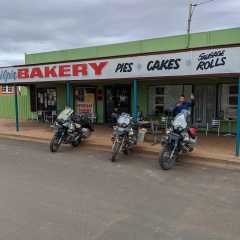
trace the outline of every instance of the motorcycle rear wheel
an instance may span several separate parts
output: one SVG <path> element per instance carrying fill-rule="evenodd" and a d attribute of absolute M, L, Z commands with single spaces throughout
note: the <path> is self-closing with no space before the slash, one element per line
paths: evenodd
<path fill-rule="evenodd" d="M 159 159 L 159 163 L 162 169 L 165 170 L 169 170 L 174 167 L 176 160 L 176 155 L 175 155 L 171 158 L 170 159 L 171 151 L 168 147 L 164 147 L 160 153 Z"/>
<path fill-rule="evenodd" d="M 59 137 L 58 137 L 55 135 L 54 135 L 50 143 L 50 151 L 53 152 L 57 152 L 61 144 L 61 140 L 59 143 Z"/>

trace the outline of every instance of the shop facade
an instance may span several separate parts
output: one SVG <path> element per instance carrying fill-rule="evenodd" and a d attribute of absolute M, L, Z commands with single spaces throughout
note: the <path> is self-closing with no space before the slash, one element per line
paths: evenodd
<path fill-rule="evenodd" d="M 1 72 L 8 71 L 1 83 L 25 86 L 29 88 L 31 111 L 36 113 L 41 119 L 53 119 L 66 106 L 71 106 L 79 113 L 90 113 L 96 116 L 96 121 L 100 124 L 107 123 L 114 108 L 118 108 L 120 112 L 126 112 L 136 115 L 138 110 L 142 111 L 145 118 L 160 118 L 173 108 L 180 95 L 184 94 L 187 98 L 194 92 L 196 104 L 193 109 L 193 122 L 203 127 L 214 119 L 222 119 L 222 132 L 236 132 L 238 109 L 238 82 L 240 74 L 240 28 L 201 33 L 191 34 L 190 48 L 186 49 L 187 36 L 186 35 L 140 41 L 81 49 L 76 49 L 34 54 L 25 54 L 25 65 L 2 68 Z"/>
<path fill-rule="evenodd" d="M 57 62 L 68 62 L 80 60 L 105 59 L 110 60 L 114 67 L 114 73 L 112 77 L 107 76 L 101 81 L 95 78 L 90 80 L 82 79 L 78 82 L 72 81 L 71 91 L 72 99 L 72 103 L 75 108 L 79 98 L 76 94 L 78 92 L 77 88 L 90 88 L 95 97 L 90 97 L 92 103 L 86 106 L 90 107 L 96 115 L 98 123 L 104 123 L 108 121 L 110 114 L 115 107 L 120 108 L 120 111 L 133 112 L 133 80 L 138 80 L 138 97 L 139 107 L 146 117 L 150 117 L 164 114 L 167 109 L 171 109 L 177 101 L 179 95 L 183 93 L 188 97 L 192 91 L 196 96 L 196 102 L 201 102 L 201 104 L 196 104 L 194 111 L 194 121 L 204 125 L 213 118 L 232 119 L 236 119 L 237 100 L 236 89 L 238 76 L 229 70 L 227 76 L 225 71 L 215 71 L 215 76 L 213 69 L 220 69 L 228 60 L 224 53 L 219 51 L 219 55 L 207 60 L 207 53 L 220 49 L 224 51 L 224 47 L 237 46 L 240 42 L 240 29 L 236 28 L 209 32 L 192 34 L 191 33 L 189 49 L 196 53 L 198 49 L 204 50 L 199 52 L 203 61 L 200 61 L 202 65 L 197 66 L 199 69 L 189 75 L 187 64 L 183 64 L 184 58 L 179 62 L 178 57 L 187 53 L 186 45 L 187 39 L 186 35 L 177 36 L 103 46 L 78 49 L 74 49 L 43 53 L 31 54 L 26 54 L 25 64 L 33 64 Z M 152 60 L 146 56 L 150 54 L 158 55 L 161 59 L 166 54 L 171 58 L 170 65 L 160 66 L 156 58 L 149 65 L 147 70 L 148 74 L 136 68 Z M 57 91 L 59 96 L 57 106 L 59 112 L 64 106 L 63 99 L 66 94 L 66 86 L 61 85 Z M 82 70 L 82 75 L 87 74 L 89 70 L 95 71 L 92 66 L 87 64 Z M 145 56 L 145 60 L 140 63 L 132 61 L 140 55 Z M 84 100 L 79 106 L 84 106 Z M 134 75 L 137 70 L 140 73 Z M 235 127 L 235 123 L 233 123 L 233 131 Z"/>
<path fill-rule="evenodd" d="M 158 118 L 164 115 L 174 107 L 180 95 L 183 94 L 188 98 L 193 92 L 197 101 L 193 110 L 193 121 L 203 127 L 213 119 L 232 120 L 236 120 L 237 108 L 237 84 L 239 64 L 235 61 L 238 56 L 240 49 L 238 45 L 227 45 L 223 47 L 216 47 L 196 49 L 192 50 L 150 54 L 146 55 L 120 57 L 58 63 L 42 65 L 36 65 L 20 68 L 18 74 L 22 82 L 26 80 L 31 82 L 32 87 L 31 94 L 37 102 L 33 101 L 31 105 L 37 106 L 33 111 L 43 111 L 53 110 L 55 115 L 64 108 L 67 103 L 74 108 L 77 113 L 90 113 L 96 116 L 98 123 L 104 123 L 108 122 L 111 114 L 116 107 L 121 112 L 134 113 L 134 82 L 137 82 L 137 97 L 138 107 L 143 113 L 146 118 Z M 232 124 L 231 131 L 235 128 L 235 124 Z M 42 92 L 45 92 L 46 97 L 45 101 Z M 49 96 L 48 92 L 52 92 L 53 96 Z"/>

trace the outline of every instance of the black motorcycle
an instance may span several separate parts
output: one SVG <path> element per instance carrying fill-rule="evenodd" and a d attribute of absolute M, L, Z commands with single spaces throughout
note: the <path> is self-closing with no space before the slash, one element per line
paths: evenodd
<path fill-rule="evenodd" d="M 117 155 L 121 152 L 122 152 L 127 155 L 129 151 L 130 148 L 131 150 L 133 146 L 137 144 L 138 130 L 138 124 L 134 122 L 132 118 L 129 114 L 125 113 L 122 113 L 118 118 L 115 126 L 113 126 L 112 145 L 112 155 L 111 160 L 113 163 L 116 159 Z"/>
<path fill-rule="evenodd" d="M 78 147 L 82 140 L 88 138 L 91 134 L 91 133 L 94 129 L 93 123 L 92 119 L 88 116 L 84 115 L 75 115 L 73 110 L 71 108 L 67 108 L 61 112 L 57 118 L 54 124 L 54 135 L 50 143 L 50 151 L 53 152 L 57 152 L 59 148 L 62 143 L 66 144 L 70 144 L 74 147 Z"/>
<path fill-rule="evenodd" d="M 159 162 L 160 165 L 163 170 L 168 170 L 172 168 L 175 164 L 176 161 L 178 157 L 181 153 L 185 153 L 193 151 L 193 146 L 197 141 L 197 135 L 196 137 L 197 129 L 195 128 L 188 128 L 187 125 L 187 119 L 190 114 L 190 112 L 185 110 L 178 114 L 173 121 L 170 128 L 166 130 L 166 136 L 163 137 L 161 143 L 163 147 L 160 153 Z"/>

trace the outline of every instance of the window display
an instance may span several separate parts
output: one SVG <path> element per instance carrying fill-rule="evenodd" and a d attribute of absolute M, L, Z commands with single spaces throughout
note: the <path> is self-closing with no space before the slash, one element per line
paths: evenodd
<path fill-rule="evenodd" d="M 75 95 L 76 99 L 75 104 L 77 114 L 78 113 L 85 113 L 93 115 L 95 115 L 95 88 L 86 88 L 80 87 L 75 90 Z"/>
<path fill-rule="evenodd" d="M 37 110 L 44 111 L 51 111 L 56 110 L 56 89 L 54 88 L 44 88 L 40 89 L 37 89 Z"/>

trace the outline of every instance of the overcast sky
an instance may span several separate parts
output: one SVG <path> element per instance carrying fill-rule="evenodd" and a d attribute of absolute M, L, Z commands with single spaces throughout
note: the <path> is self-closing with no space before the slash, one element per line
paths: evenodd
<path fill-rule="evenodd" d="M 24 64 L 24 52 L 29 53 L 90 46 L 159 37 L 169 35 L 184 34 L 186 30 L 188 11 L 188 0 L 64 0 L 0 0 L 0 65 Z M 240 0 L 216 0 L 214 1 L 197 7 L 194 13 L 192 24 L 192 31 L 197 32 L 225 28 L 240 27 Z M 194 3 L 206 0 L 197 1 L 193 0 Z"/>

